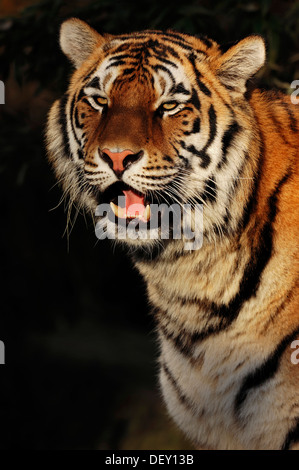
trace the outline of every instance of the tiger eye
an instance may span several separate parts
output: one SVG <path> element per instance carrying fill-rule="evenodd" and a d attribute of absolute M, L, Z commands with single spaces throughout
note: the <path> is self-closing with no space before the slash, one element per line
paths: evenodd
<path fill-rule="evenodd" d="M 167 102 L 169 103 L 164 103 L 163 105 L 163 109 L 167 110 L 171 110 L 177 107 L 178 105 L 178 103 L 174 102 Z"/>
<path fill-rule="evenodd" d="M 99 105 L 103 106 L 107 104 L 108 103 L 108 99 L 100 96 L 99 96 L 95 98 L 95 100 Z"/>

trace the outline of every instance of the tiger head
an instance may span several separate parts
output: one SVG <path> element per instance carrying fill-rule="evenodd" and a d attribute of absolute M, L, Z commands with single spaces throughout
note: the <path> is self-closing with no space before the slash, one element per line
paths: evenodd
<path fill-rule="evenodd" d="M 49 159 L 70 201 L 95 213 L 98 204 L 108 204 L 115 217 L 110 218 L 108 212 L 100 215 L 100 223 L 104 231 L 115 233 L 116 219 L 126 225 L 133 220 L 143 223 L 145 232 L 155 231 L 155 237 L 127 238 L 126 243 L 153 244 L 153 239 L 159 239 L 162 230 L 159 225 L 150 227 L 151 213 L 150 207 L 153 203 L 187 205 L 203 204 L 204 232 L 209 238 L 236 228 L 242 205 L 246 198 L 254 171 L 254 164 L 259 139 L 254 126 L 255 119 L 246 94 L 246 83 L 263 65 L 265 58 L 264 40 L 258 36 L 251 36 L 241 41 L 223 53 L 217 43 L 205 37 L 196 37 L 171 31 L 166 32 L 150 30 L 124 35 L 100 34 L 79 19 L 69 19 L 61 25 L 60 46 L 76 68 L 67 91 L 63 97 L 54 103 L 49 115 L 47 131 L 47 143 Z"/>

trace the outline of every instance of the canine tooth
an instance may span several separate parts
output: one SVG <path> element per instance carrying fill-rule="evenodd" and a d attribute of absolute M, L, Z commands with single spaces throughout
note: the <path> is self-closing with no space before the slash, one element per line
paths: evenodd
<path fill-rule="evenodd" d="M 114 214 L 118 216 L 118 206 L 116 205 L 112 202 L 110 202 L 110 206 L 112 209 L 114 213 Z"/>
<path fill-rule="evenodd" d="M 147 221 L 149 220 L 151 216 L 151 212 L 150 205 L 147 205 L 143 214 L 143 218 Z"/>
<path fill-rule="evenodd" d="M 115 203 L 114 205 L 114 202 L 110 202 L 110 206 L 114 213 L 118 218 L 118 207 Z"/>
<path fill-rule="evenodd" d="M 117 217 L 124 218 L 126 217 L 126 209 L 118 206 L 112 202 L 110 202 L 110 206 L 112 209 L 114 213 Z"/>

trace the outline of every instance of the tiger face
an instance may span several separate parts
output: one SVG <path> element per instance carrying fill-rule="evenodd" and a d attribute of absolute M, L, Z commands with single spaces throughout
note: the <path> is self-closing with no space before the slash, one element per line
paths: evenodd
<path fill-rule="evenodd" d="M 173 32 L 149 31 L 118 36 L 100 35 L 80 20 L 72 19 L 62 24 L 60 42 L 62 49 L 76 67 L 68 91 L 61 100 L 54 103 L 49 116 L 47 134 L 49 158 L 70 200 L 95 213 L 98 205 L 102 203 L 110 204 L 110 213 L 101 214 L 100 223 L 103 230 L 120 238 L 120 220 L 126 228 L 133 220 L 142 226 L 145 233 L 155 232 L 154 236 L 126 237 L 125 241 L 130 244 L 154 244 L 162 235 L 161 219 L 152 227 L 152 204 L 188 206 L 191 213 L 198 202 L 204 206 L 204 235 L 211 237 L 236 228 L 238 223 L 240 200 L 246 199 L 254 169 L 251 165 L 246 165 L 246 156 L 257 144 L 258 136 L 255 135 L 252 112 L 244 96 L 247 81 L 263 64 L 265 56 L 264 41 L 258 36 L 249 37 L 222 54 L 219 46 L 214 41 Z"/>

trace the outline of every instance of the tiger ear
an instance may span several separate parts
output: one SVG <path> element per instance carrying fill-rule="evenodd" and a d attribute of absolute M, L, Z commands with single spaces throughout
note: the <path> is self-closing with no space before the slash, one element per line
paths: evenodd
<path fill-rule="evenodd" d="M 67 19 L 61 26 L 60 33 L 60 45 L 62 50 L 71 61 L 72 61 L 76 68 L 79 68 L 86 59 L 91 55 L 95 48 L 105 42 L 104 38 L 86 23 L 76 18 Z"/>
<path fill-rule="evenodd" d="M 228 88 L 238 93 L 245 93 L 246 89 L 246 81 L 250 78 L 264 65 L 266 56 L 265 43 L 261 36 L 249 36 L 239 42 L 224 53 L 220 58 L 220 64 L 217 64 L 217 75 L 221 82 Z"/>

